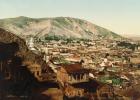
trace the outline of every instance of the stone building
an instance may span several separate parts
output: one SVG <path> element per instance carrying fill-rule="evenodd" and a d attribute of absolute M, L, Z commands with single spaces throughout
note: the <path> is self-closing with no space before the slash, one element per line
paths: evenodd
<path fill-rule="evenodd" d="M 76 64 L 72 64 L 58 65 L 62 67 L 58 67 L 57 70 L 57 78 L 58 80 L 63 82 L 64 84 L 65 82 L 68 83 L 73 84 L 74 83 L 87 82 L 89 79 L 89 70 L 85 69 L 83 69 L 81 64 L 79 63 L 74 63 Z"/>

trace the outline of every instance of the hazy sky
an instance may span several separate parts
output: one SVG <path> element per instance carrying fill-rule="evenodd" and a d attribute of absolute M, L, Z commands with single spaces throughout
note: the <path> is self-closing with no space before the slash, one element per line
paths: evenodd
<path fill-rule="evenodd" d="M 5 18 L 21 16 L 26 16 L 35 18 L 38 17 L 59 17 L 57 16 L 72 17 L 79 18 L 87 20 L 93 22 L 93 23 L 101 26 L 111 30 L 120 34 L 127 34 L 136 35 L 136 34 L 140 36 L 140 0 L 0 0 L 0 18 Z"/>

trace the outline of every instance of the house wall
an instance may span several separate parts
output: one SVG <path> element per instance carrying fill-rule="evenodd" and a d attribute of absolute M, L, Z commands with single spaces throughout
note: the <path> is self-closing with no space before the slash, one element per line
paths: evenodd
<path fill-rule="evenodd" d="M 88 74 L 86 73 L 82 74 L 74 74 L 76 75 L 70 74 L 69 77 L 68 82 L 70 83 L 74 83 L 85 82 L 89 80 Z"/>
<path fill-rule="evenodd" d="M 79 74 L 80 73 L 76 74 L 68 74 L 64 68 L 62 66 L 57 72 L 57 80 L 62 82 L 65 83 L 65 82 L 70 83 L 76 83 L 83 82 L 87 82 L 89 78 L 87 73 L 83 73 Z"/>
<path fill-rule="evenodd" d="M 65 69 L 62 67 L 59 69 L 58 68 L 57 75 L 57 80 L 63 82 L 63 83 L 68 82 L 69 78 L 69 76 Z"/>
<path fill-rule="evenodd" d="M 41 66 L 37 64 L 33 64 L 33 65 L 28 66 L 28 68 L 30 71 L 34 76 L 35 77 L 39 80 L 41 80 Z"/>

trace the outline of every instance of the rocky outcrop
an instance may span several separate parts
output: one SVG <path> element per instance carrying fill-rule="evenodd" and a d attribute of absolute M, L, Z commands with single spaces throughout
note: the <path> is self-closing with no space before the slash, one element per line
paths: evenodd
<path fill-rule="evenodd" d="M 10 32 L 3 30 L 5 29 L 0 28 L 0 45 L 1 43 L 0 48 L 0 55 L 4 55 L 5 59 L 10 59 L 9 58 L 9 55 L 13 55 L 10 57 L 12 57 L 16 56 L 21 58 L 22 60 L 22 65 L 27 66 L 30 68 L 31 65 L 35 64 L 40 66 L 41 68 L 45 66 L 45 62 L 42 60 L 41 56 L 35 54 L 29 50 L 28 49 L 24 40 L 15 35 Z M 5 52 L 5 56 L 4 54 Z M 7 55 L 7 58 L 6 57 Z M 27 62 L 29 63 L 26 63 Z"/>

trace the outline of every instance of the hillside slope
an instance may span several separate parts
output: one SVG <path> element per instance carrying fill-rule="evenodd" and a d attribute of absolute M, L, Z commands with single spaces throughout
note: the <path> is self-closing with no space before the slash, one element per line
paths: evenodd
<path fill-rule="evenodd" d="M 21 16 L 19 17 L 14 18 L 2 19 L 0 21 L 0 27 L 1 27 L 13 33 L 22 37 L 31 36 L 35 36 L 38 38 L 44 38 L 48 36 L 56 36 L 66 38 L 77 38 L 88 39 L 92 39 L 96 37 L 114 37 L 112 38 L 120 37 L 120 36 L 113 32 L 101 27 L 84 20 L 74 18 L 66 17 L 47 18 L 37 18 L 39 19 L 24 17 L 25 16 Z"/>
<path fill-rule="evenodd" d="M 15 56 L 20 57 L 22 60 L 22 64 L 23 64 L 30 67 L 31 65 L 36 64 L 40 66 L 41 67 L 43 67 L 45 63 L 42 59 L 42 57 L 33 53 L 34 52 L 30 51 L 26 45 L 25 41 L 17 36 L 11 33 L 12 32 L 5 31 L 5 30 L 0 28 L 0 43 L 2 46 L 9 45 L 9 48 L 1 47 L 0 48 L 1 52 L 0 53 L 0 59 L 3 59 L 3 57 L 7 59 L 11 58 L 9 57 Z M 27 62 L 30 62 L 30 64 L 25 63 Z M 5 55 L 4 54 L 3 56 L 4 52 L 6 52 Z M 7 58 L 6 57 L 7 55 Z"/>

